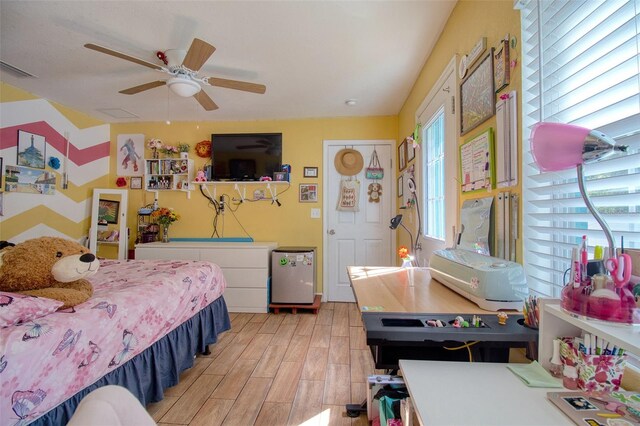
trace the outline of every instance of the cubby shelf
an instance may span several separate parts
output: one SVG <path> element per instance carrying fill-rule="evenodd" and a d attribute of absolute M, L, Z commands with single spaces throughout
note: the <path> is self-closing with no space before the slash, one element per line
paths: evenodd
<path fill-rule="evenodd" d="M 144 186 L 146 190 L 153 191 L 179 190 L 184 191 L 189 191 L 191 187 L 190 182 L 194 179 L 193 168 L 193 160 L 181 158 L 166 158 L 164 159 L 145 159 L 145 169 Z"/>

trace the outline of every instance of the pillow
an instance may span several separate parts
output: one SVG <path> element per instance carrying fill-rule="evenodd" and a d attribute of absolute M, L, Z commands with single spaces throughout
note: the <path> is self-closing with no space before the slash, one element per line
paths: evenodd
<path fill-rule="evenodd" d="M 19 324 L 45 316 L 55 311 L 64 304 L 62 301 L 19 294 L 0 291 L 0 327 L 6 327 Z"/>

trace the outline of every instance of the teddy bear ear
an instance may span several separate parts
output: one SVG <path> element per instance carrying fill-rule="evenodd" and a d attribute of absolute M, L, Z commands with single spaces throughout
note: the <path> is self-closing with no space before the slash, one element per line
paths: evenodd
<path fill-rule="evenodd" d="M 11 247 L 15 246 L 15 244 L 7 241 L 2 240 L 4 241 L 0 241 L 0 250 L 1 250 L 7 247 Z"/>

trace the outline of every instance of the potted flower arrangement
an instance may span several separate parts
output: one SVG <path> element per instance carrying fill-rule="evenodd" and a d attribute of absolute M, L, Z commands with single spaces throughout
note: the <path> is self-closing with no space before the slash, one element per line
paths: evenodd
<path fill-rule="evenodd" d="M 155 139 L 150 139 L 147 144 L 148 148 L 152 150 L 154 160 L 158 158 L 158 150 L 162 149 L 163 145 L 162 141 L 160 139 L 154 138 Z"/>
<path fill-rule="evenodd" d="M 169 226 L 174 222 L 180 220 L 180 216 L 171 208 L 162 207 L 152 212 L 151 216 L 153 220 L 154 220 L 162 226 L 163 231 L 162 242 L 169 243 Z"/>
<path fill-rule="evenodd" d="M 180 157 L 183 159 L 187 159 L 188 157 L 188 152 L 190 148 L 190 145 L 185 143 L 178 143 L 177 148 L 180 153 Z"/>
<path fill-rule="evenodd" d="M 410 255 L 409 252 L 408 248 L 405 246 L 401 246 L 398 251 L 398 254 L 403 263 L 402 263 L 401 267 L 411 267 L 412 265 L 413 256 Z"/>
<path fill-rule="evenodd" d="M 163 149 L 162 147 L 162 152 L 166 155 L 170 157 L 171 157 L 179 152 L 177 147 L 172 145 L 164 145 Z"/>

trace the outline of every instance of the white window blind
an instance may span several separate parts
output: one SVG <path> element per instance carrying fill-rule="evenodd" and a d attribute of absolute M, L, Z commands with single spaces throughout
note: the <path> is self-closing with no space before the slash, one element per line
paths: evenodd
<path fill-rule="evenodd" d="M 607 246 L 606 238 L 599 225 L 588 211 L 579 193 L 575 169 L 558 172 L 541 173 L 534 164 L 529 148 L 531 126 L 538 122 L 556 122 L 573 124 L 601 131 L 629 149 L 626 156 L 617 155 L 597 163 L 585 165 L 586 188 L 594 204 L 611 228 L 618 248 L 623 235 L 625 248 L 640 248 L 640 35 L 640 0 L 521 0 L 515 6 L 521 10 L 522 37 L 523 133 L 523 232 L 524 262 L 530 288 L 540 294 L 558 297 L 563 284 L 563 274 L 568 267 L 572 248 L 579 244 L 583 234 L 588 236 L 590 256 L 595 245 Z"/>

